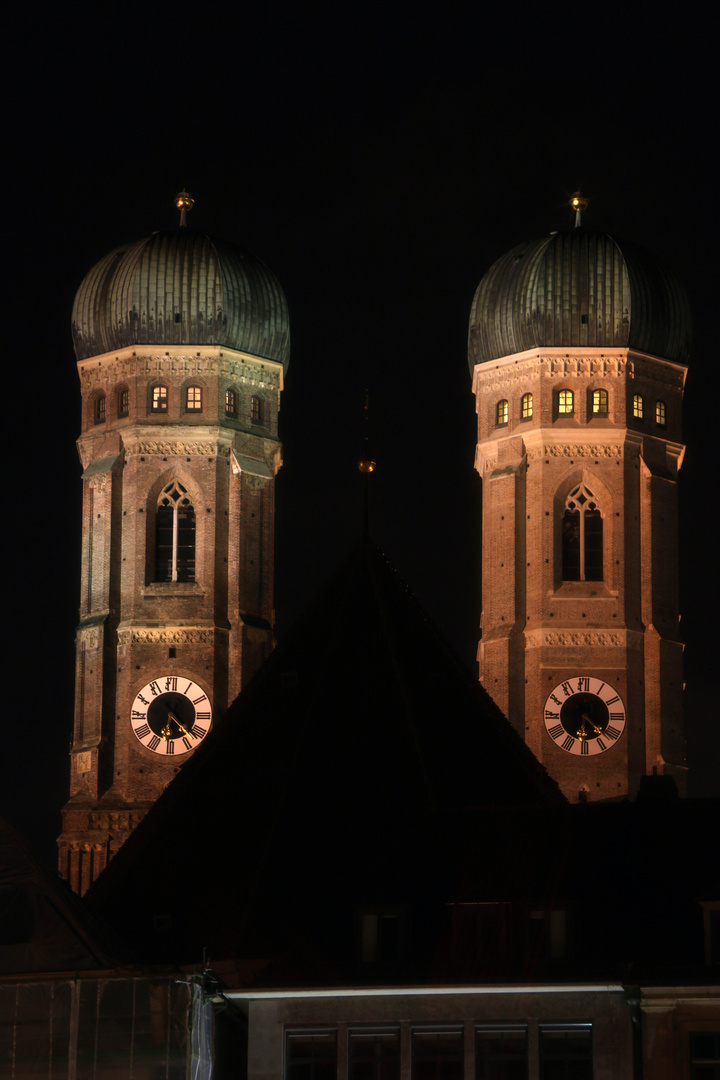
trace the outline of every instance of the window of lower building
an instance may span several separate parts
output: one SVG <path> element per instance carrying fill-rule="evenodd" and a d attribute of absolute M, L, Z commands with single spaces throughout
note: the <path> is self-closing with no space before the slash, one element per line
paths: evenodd
<path fill-rule="evenodd" d="M 225 415 L 233 418 L 237 416 L 237 392 L 232 388 L 227 388 L 225 395 Z"/>
<path fill-rule="evenodd" d="M 259 396 L 253 395 L 251 399 L 251 422 L 254 424 L 262 424 L 264 419 L 263 401 Z"/>
<path fill-rule="evenodd" d="M 533 414 L 533 397 L 532 393 L 527 393 L 522 396 L 521 403 L 521 419 L 526 420 L 531 418 Z"/>
<path fill-rule="evenodd" d="M 548 1025 L 539 1027 L 539 1072 L 540 1080 L 593 1080 L 592 1029 L 591 1024 L 577 1025 Z"/>
<path fill-rule="evenodd" d="M 412 1034 L 412 1080 L 463 1080 L 464 1068 L 463 1029 L 428 1029 L 414 1030 Z"/>
<path fill-rule="evenodd" d="M 644 420 L 644 404 L 643 397 L 639 394 L 635 394 L 632 399 L 633 417 L 638 420 Z"/>
<path fill-rule="evenodd" d="M 123 418 L 128 416 L 129 412 L 129 390 L 126 388 L 121 388 L 117 394 L 117 412 L 118 418 Z"/>
<path fill-rule="evenodd" d="M 604 389 L 595 389 L 592 393 L 592 415 L 608 415 L 608 392 Z"/>
<path fill-rule="evenodd" d="M 337 1080 L 337 1036 L 335 1030 L 325 1031 L 287 1033 L 285 1080 Z"/>
<path fill-rule="evenodd" d="M 660 427 L 666 427 L 666 406 L 664 401 L 658 400 L 655 407 L 655 416 L 656 424 Z"/>
<path fill-rule="evenodd" d="M 572 390 L 563 389 L 558 391 L 557 400 L 557 411 L 558 415 L 563 416 L 572 415 L 574 411 L 574 395 Z"/>
<path fill-rule="evenodd" d="M 151 401 L 151 411 L 154 413 L 166 413 L 168 410 L 168 394 L 167 387 L 163 386 L 156 386 L 152 388 Z"/>
<path fill-rule="evenodd" d="M 691 1080 L 720 1080 L 720 1032 L 690 1033 L 690 1074 Z"/>
<path fill-rule="evenodd" d="M 94 405 L 93 416 L 95 424 L 100 424 L 105 422 L 106 416 L 106 398 L 104 394 L 100 394 L 94 400 Z"/>
<path fill-rule="evenodd" d="M 528 1048 L 527 1029 L 524 1025 L 511 1027 L 477 1027 L 475 1037 L 475 1080 L 528 1080 Z"/>
<path fill-rule="evenodd" d="M 398 1028 L 370 1030 L 359 1029 L 349 1031 L 348 1080 L 400 1080 L 400 1037 Z"/>
<path fill-rule="evenodd" d="M 566 500 L 561 524 L 562 536 L 562 581 L 603 581 L 603 521 L 601 512 L 594 496 L 585 484 L 580 484 L 570 492 Z"/>
<path fill-rule="evenodd" d="M 196 526 L 194 509 L 186 489 L 182 484 L 175 480 L 164 488 L 158 501 L 156 517 L 155 580 L 159 582 L 186 582 L 195 580 L 195 544 Z"/>
<path fill-rule="evenodd" d="M 199 386 L 188 386 L 186 389 L 186 411 L 191 412 L 202 412 L 202 388 Z"/>
<path fill-rule="evenodd" d="M 498 426 L 507 425 L 508 421 L 509 406 L 507 400 L 503 399 L 497 403 L 496 410 L 496 423 Z"/>

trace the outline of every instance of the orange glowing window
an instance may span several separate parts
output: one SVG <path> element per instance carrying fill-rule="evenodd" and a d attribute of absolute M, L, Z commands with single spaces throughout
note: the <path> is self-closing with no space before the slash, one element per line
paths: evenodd
<path fill-rule="evenodd" d="M 186 411 L 191 412 L 202 412 L 202 388 L 198 386 L 189 386 L 186 390 Z"/>
<path fill-rule="evenodd" d="M 521 403 L 521 419 L 526 420 L 531 418 L 533 414 L 533 397 L 532 393 L 527 393 L 522 396 Z"/>
<path fill-rule="evenodd" d="M 572 415 L 574 411 L 574 395 L 571 390 L 564 389 L 558 391 L 557 404 L 557 409 L 558 415 Z"/>
<path fill-rule="evenodd" d="M 496 410 L 496 423 L 498 426 L 507 425 L 509 412 L 509 405 L 507 400 L 503 399 L 497 403 Z"/>
<path fill-rule="evenodd" d="M 151 405 L 151 411 L 154 413 L 166 413 L 168 410 L 168 394 L 167 387 L 163 386 L 156 386 L 152 388 Z"/>
<path fill-rule="evenodd" d="M 608 411 L 608 392 L 604 389 L 595 389 L 592 394 L 592 411 L 593 415 L 607 415 Z"/>

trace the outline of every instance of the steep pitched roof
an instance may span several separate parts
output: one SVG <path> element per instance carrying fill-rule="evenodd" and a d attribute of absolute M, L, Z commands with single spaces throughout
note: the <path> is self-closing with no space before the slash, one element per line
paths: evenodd
<path fill-rule="evenodd" d="M 271 956 L 327 918 L 328 912 L 383 889 L 377 875 L 412 833 L 415 837 L 437 812 L 470 806 L 557 805 L 565 803 L 557 788 L 485 692 L 457 660 L 402 581 L 372 542 L 363 541 L 159 800 L 86 897 L 91 904 L 128 933 L 144 958 L 196 959 L 206 947 L 215 955 Z M 155 932 L 164 925 L 170 934 L 164 943 Z"/>

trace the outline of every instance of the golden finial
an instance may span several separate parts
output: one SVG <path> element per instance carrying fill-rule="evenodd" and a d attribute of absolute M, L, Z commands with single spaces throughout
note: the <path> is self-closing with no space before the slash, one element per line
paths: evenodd
<path fill-rule="evenodd" d="M 176 208 L 180 210 L 180 227 L 187 227 L 187 213 L 194 207 L 194 199 L 187 191 L 183 190 L 176 195 L 174 201 Z"/>
<path fill-rule="evenodd" d="M 588 208 L 588 199 L 583 196 L 580 191 L 576 191 L 571 197 L 570 202 L 571 209 L 575 210 L 575 227 L 578 228 L 581 224 L 581 213 Z"/>

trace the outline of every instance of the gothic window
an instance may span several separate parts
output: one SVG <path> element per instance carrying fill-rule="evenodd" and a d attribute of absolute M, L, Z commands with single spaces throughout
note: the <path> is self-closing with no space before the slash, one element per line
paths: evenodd
<path fill-rule="evenodd" d="M 128 416 L 129 412 L 129 390 L 125 387 L 120 387 L 117 392 L 117 414 L 118 418 L 123 418 Z"/>
<path fill-rule="evenodd" d="M 199 386 L 188 386 L 186 389 L 186 398 L 185 403 L 187 412 L 202 412 L 202 388 Z"/>
<path fill-rule="evenodd" d="M 639 394 L 635 394 L 632 399 L 633 417 L 638 420 L 644 420 L 644 402 L 642 396 Z"/>
<path fill-rule="evenodd" d="M 251 401 L 251 423 L 261 425 L 264 421 L 263 412 L 263 400 L 258 396 L 253 394 Z"/>
<path fill-rule="evenodd" d="M 153 387 L 151 393 L 151 411 L 154 413 L 166 413 L 168 410 L 168 394 L 167 387 L 160 385 Z"/>
<path fill-rule="evenodd" d="M 508 421 L 509 406 L 508 405 L 508 400 L 504 399 L 497 403 L 496 410 L 496 424 L 499 426 L 507 425 Z"/>
<path fill-rule="evenodd" d="M 237 416 L 237 407 L 238 399 L 236 390 L 232 388 L 228 388 L 225 393 L 225 415 L 234 418 Z"/>
<path fill-rule="evenodd" d="M 592 415 L 608 415 L 608 392 L 604 389 L 595 389 L 592 393 Z"/>
<path fill-rule="evenodd" d="M 533 414 L 533 397 L 532 393 L 527 393 L 522 396 L 521 403 L 521 419 L 526 420 L 531 418 Z"/>
<path fill-rule="evenodd" d="M 158 500 L 156 520 L 155 581 L 178 582 L 195 581 L 195 537 L 196 533 L 195 512 L 186 489 L 179 481 L 174 480 L 163 489 Z"/>
<path fill-rule="evenodd" d="M 666 406 L 664 401 L 660 400 L 656 401 L 655 414 L 655 418 L 657 426 L 665 428 L 666 424 Z"/>
<path fill-rule="evenodd" d="M 106 398 L 104 394 L 100 394 L 94 398 L 93 417 L 95 424 L 101 424 L 105 422 L 106 416 Z"/>
<path fill-rule="evenodd" d="M 602 515 L 594 496 L 585 484 L 581 483 L 571 491 L 566 500 L 561 526 L 562 532 L 562 580 L 567 581 L 603 581 L 603 524 Z"/>
<path fill-rule="evenodd" d="M 558 415 L 563 416 L 572 415 L 574 411 L 574 398 L 573 391 L 566 389 L 558 390 L 557 401 L 557 411 Z"/>

